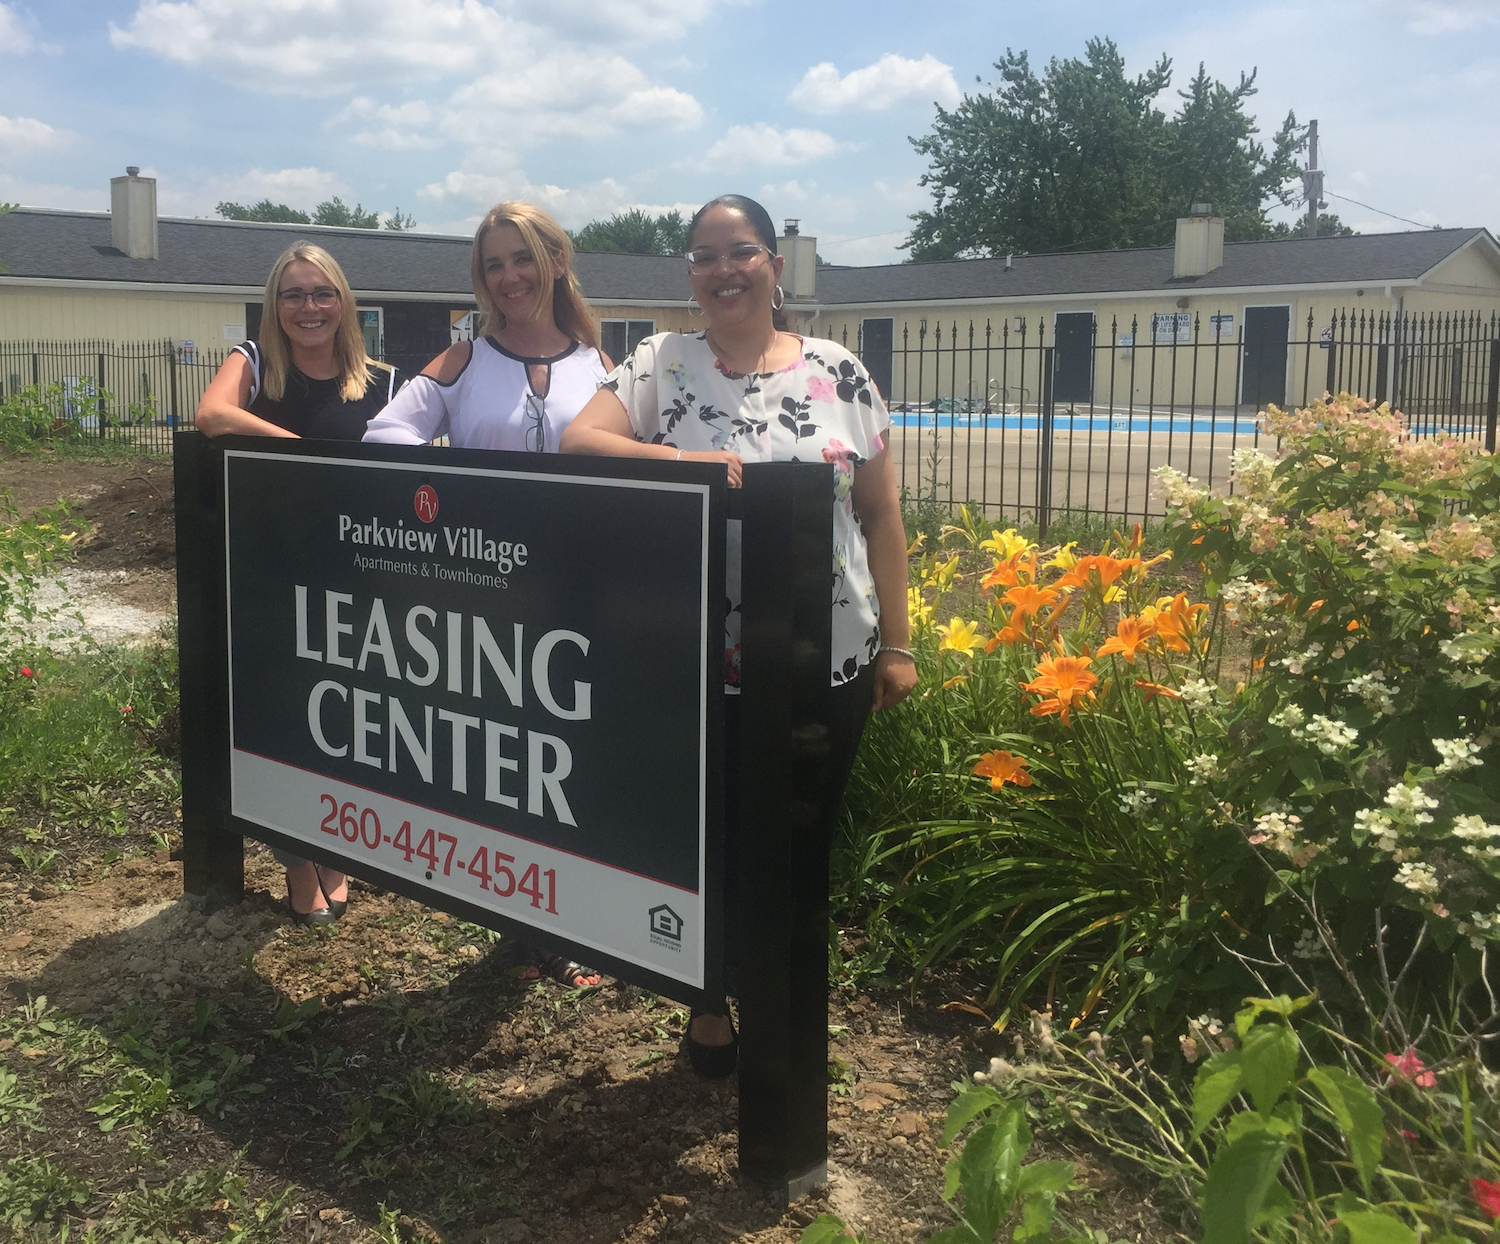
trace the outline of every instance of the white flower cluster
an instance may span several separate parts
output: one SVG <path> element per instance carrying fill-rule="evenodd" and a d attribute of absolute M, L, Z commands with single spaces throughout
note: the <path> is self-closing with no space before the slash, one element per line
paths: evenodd
<path fill-rule="evenodd" d="M 1427 896 L 1437 895 L 1439 887 L 1435 872 L 1431 865 L 1420 862 L 1406 862 L 1399 865 L 1395 880 L 1410 891 Z"/>
<path fill-rule="evenodd" d="M 1358 731 L 1344 723 L 1316 713 L 1307 724 L 1295 733 L 1313 744 L 1325 755 L 1334 755 L 1355 743 L 1358 737 Z"/>
<path fill-rule="evenodd" d="M 1439 643 L 1439 651 L 1453 664 L 1481 665 L 1500 642 L 1500 637 L 1493 631 L 1466 631 L 1452 639 L 1444 640 Z"/>
<path fill-rule="evenodd" d="M 1268 717 L 1268 723 L 1288 731 L 1295 737 L 1311 743 L 1325 755 L 1335 755 L 1357 741 L 1359 731 L 1343 722 L 1318 713 L 1308 719 L 1303 709 L 1294 704 L 1289 704 Z"/>
<path fill-rule="evenodd" d="M 1314 661 L 1323 651 L 1323 645 L 1319 643 L 1313 643 L 1304 651 L 1300 653 L 1294 651 L 1278 661 L 1293 675 L 1301 675 L 1304 671 L 1306 666 Z"/>
<path fill-rule="evenodd" d="M 1459 920 L 1456 925 L 1457 931 L 1460 935 L 1468 937 L 1472 947 L 1477 950 L 1484 949 L 1488 934 L 1492 931 L 1500 931 L 1500 909 L 1491 914 L 1476 911 L 1469 916 L 1468 920 Z"/>
<path fill-rule="evenodd" d="M 1452 830 L 1454 836 L 1466 841 L 1464 852 L 1474 857 L 1500 858 L 1500 845 L 1484 845 L 1500 838 L 1500 825 L 1493 825 L 1486 822 L 1479 815 L 1461 815 L 1454 818 Z"/>
<path fill-rule="evenodd" d="M 1394 698 L 1394 689 L 1385 680 L 1384 673 L 1377 669 L 1371 672 L 1359 675 L 1349 681 L 1345 688 L 1351 693 L 1358 696 L 1366 705 L 1386 715 L 1393 715 L 1396 710 Z"/>
<path fill-rule="evenodd" d="M 1375 838 L 1377 848 L 1388 853 L 1393 853 L 1398 849 L 1399 828 L 1390 815 L 1376 809 L 1362 809 L 1355 813 L 1354 821 L 1356 829 Z"/>
<path fill-rule="evenodd" d="M 1214 683 L 1201 679 L 1193 679 L 1181 684 L 1180 691 L 1183 703 L 1192 711 L 1202 711 L 1212 706 L 1216 699 L 1218 688 Z"/>
<path fill-rule="evenodd" d="M 1377 532 L 1366 530 L 1363 535 L 1369 546 L 1364 549 L 1363 556 L 1375 570 L 1384 571 L 1408 561 L 1419 549 L 1418 545 L 1406 539 L 1394 528 L 1383 528 Z"/>
<path fill-rule="evenodd" d="M 1270 715 L 1267 720 L 1270 724 L 1289 731 L 1294 731 L 1306 721 L 1306 715 L 1300 707 L 1294 704 L 1287 704 L 1279 711 Z"/>
<path fill-rule="evenodd" d="M 1155 798 L 1147 794 L 1144 789 L 1138 788 L 1119 797 L 1121 810 L 1129 814 L 1140 817 L 1144 816 L 1147 808 L 1156 802 Z"/>
<path fill-rule="evenodd" d="M 1480 746 L 1470 736 L 1452 739 L 1433 738 L 1432 743 L 1442 759 L 1436 770 L 1438 774 L 1449 774 L 1462 772 L 1468 769 L 1481 766 L 1484 762 L 1479 759 Z"/>
<path fill-rule="evenodd" d="M 1253 845 L 1264 844 L 1283 854 L 1290 855 L 1295 848 L 1298 829 L 1301 823 L 1301 817 L 1277 811 L 1268 811 L 1257 817 L 1250 840 Z"/>
<path fill-rule="evenodd" d="M 1168 465 L 1163 465 L 1154 471 L 1167 509 L 1178 511 L 1182 518 L 1191 518 L 1191 506 L 1206 495 L 1206 490 L 1199 487 L 1196 477 L 1191 477 Z"/>
<path fill-rule="evenodd" d="M 1228 617 L 1233 621 L 1242 623 L 1253 622 L 1257 613 L 1263 612 L 1276 604 L 1278 597 L 1267 585 L 1241 577 L 1232 580 L 1224 586 L 1220 593 L 1220 599 L 1223 603 Z"/>
<path fill-rule="evenodd" d="M 1274 460 L 1252 448 L 1246 447 L 1234 450 L 1231 456 L 1231 466 L 1235 483 L 1244 491 L 1251 494 L 1264 493 L 1271 488 L 1275 466 Z"/>
<path fill-rule="evenodd" d="M 1221 776 L 1217 754 L 1200 753 L 1185 762 L 1185 766 L 1192 775 L 1190 779 L 1190 784 L 1196 786 L 1204 785 L 1207 781 Z"/>
<path fill-rule="evenodd" d="M 1427 810 L 1438 807 L 1438 801 L 1425 793 L 1420 786 L 1409 786 L 1400 782 L 1389 787 L 1384 802 L 1396 813 L 1407 817 L 1415 824 L 1430 823 L 1433 818 Z"/>
<path fill-rule="evenodd" d="M 1321 937 L 1312 927 L 1303 928 L 1297 942 L 1291 950 L 1292 957 L 1310 961 L 1324 960 L 1330 957 Z"/>

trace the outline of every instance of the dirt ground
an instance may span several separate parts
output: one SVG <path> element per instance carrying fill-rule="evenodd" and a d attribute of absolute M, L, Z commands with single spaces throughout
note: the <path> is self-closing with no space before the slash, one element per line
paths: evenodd
<path fill-rule="evenodd" d="M 583 991 L 515 978 L 494 934 L 356 881 L 345 919 L 326 929 L 297 928 L 282 913 L 283 875 L 264 847 L 247 844 L 247 895 L 239 905 L 209 914 L 182 894 L 177 809 L 145 802 L 131 808 L 127 833 L 110 839 L 38 807 L 6 808 L 0 823 L 0 1017 L 0 1061 L 30 1094 L 43 1095 L 42 1132 L 0 1126 L 0 1160 L 40 1151 L 91 1182 L 90 1202 L 75 1208 L 77 1227 L 103 1216 L 118 1197 L 215 1164 L 235 1167 L 259 1198 L 296 1185 L 291 1212 L 274 1239 L 334 1243 L 372 1240 L 382 1204 L 402 1210 L 402 1239 L 468 1244 L 689 1242 L 787 1244 L 828 1208 L 885 1244 L 922 1240 L 954 1219 L 940 1198 L 944 1153 L 938 1143 L 951 1085 L 1002 1051 L 981 1020 L 942 1004 L 967 995 L 964 981 L 931 979 L 919 993 L 846 991 L 830 998 L 829 1185 L 783 1209 L 770 1205 L 737 1182 L 736 1083 L 696 1077 L 677 1048 L 687 1014 L 674 1003 L 613 980 Z M 0 462 L 0 482 L 24 512 L 66 496 L 93 525 L 78 559 L 118 601 L 166 617 L 174 611 L 170 462 L 140 460 L 113 465 Z M 1170 1239 L 1138 1178 L 1042 1135 L 1033 1156 L 1073 1158 L 1081 1183 L 1063 1202 L 1069 1216 L 1116 1242 Z M 220 1086 L 192 1110 L 172 1105 L 156 1122 L 103 1131 L 104 1070 L 124 1059 L 179 1083 L 210 1070 Z M 45 834 L 63 856 L 42 880 L 12 862 L 13 850 Z M 69 1021 L 47 1032 L 25 1018 L 39 996 Z M 198 1225 L 212 1239 L 218 1208 Z"/>

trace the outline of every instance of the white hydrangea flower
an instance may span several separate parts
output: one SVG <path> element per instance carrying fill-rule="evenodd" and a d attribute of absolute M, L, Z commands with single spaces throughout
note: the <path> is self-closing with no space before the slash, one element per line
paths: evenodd
<path fill-rule="evenodd" d="M 1196 1018 L 1196 1024 L 1211 1036 L 1218 1036 L 1223 1030 L 1223 1023 L 1218 1017 L 1205 1013 Z"/>
<path fill-rule="evenodd" d="M 1383 673 L 1378 670 L 1356 676 L 1346 686 L 1348 691 L 1357 696 L 1369 707 L 1378 709 L 1382 714 L 1391 715 L 1395 713 L 1394 689 L 1386 683 Z"/>
<path fill-rule="evenodd" d="M 1424 793 L 1420 786 L 1408 786 L 1403 783 L 1391 785 L 1388 790 L 1384 802 L 1397 813 L 1408 817 L 1416 824 L 1430 823 L 1433 819 L 1427 809 L 1438 807 L 1438 801 Z"/>
<path fill-rule="evenodd" d="M 1270 724 L 1293 732 L 1305 722 L 1306 716 L 1303 710 L 1295 704 L 1287 704 L 1278 712 L 1271 715 L 1267 720 Z"/>
<path fill-rule="evenodd" d="M 1448 774 L 1462 772 L 1470 768 L 1482 766 L 1483 762 L 1478 758 L 1481 748 L 1472 738 L 1464 737 L 1452 739 L 1433 739 L 1432 743 L 1442 759 L 1437 769 L 1437 774 Z"/>
<path fill-rule="evenodd" d="M 1291 950 L 1292 957 L 1310 961 L 1327 959 L 1329 955 L 1325 946 L 1315 929 L 1309 927 L 1301 930 L 1298 941 Z"/>
<path fill-rule="evenodd" d="M 1479 815 L 1461 815 L 1454 818 L 1452 833 L 1457 837 L 1473 841 L 1479 841 L 1496 838 L 1500 838 L 1500 825 L 1493 825 L 1486 822 Z"/>
<path fill-rule="evenodd" d="M 1253 846 L 1264 844 L 1280 853 L 1290 855 L 1295 848 L 1297 832 L 1302 818 L 1277 811 L 1268 811 L 1257 817 L 1249 840 Z"/>
<path fill-rule="evenodd" d="M 1306 666 L 1314 661 L 1323 652 L 1323 644 L 1315 642 L 1309 645 L 1307 649 L 1302 652 L 1293 652 L 1278 661 L 1293 675 L 1301 675 L 1304 671 Z"/>
<path fill-rule="evenodd" d="M 1354 743 L 1358 737 L 1358 732 L 1344 723 L 1316 713 L 1305 727 L 1296 732 L 1301 737 L 1311 742 L 1325 755 L 1334 755 Z"/>
<path fill-rule="evenodd" d="M 1156 799 L 1140 787 L 1135 790 L 1124 794 L 1120 798 L 1120 806 L 1122 811 L 1138 817 L 1144 816 L 1147 808 L 1155 803 Z"/>
<path fill-rule="evenodd" d="M 1199 487 L 1197 478 L 1188 476 L 1171 466 L 1163 465 L 1154 471 L 1167 509 L 1177 509 L 1182 517 L 1190 517 L 1192 504 L 1202 499 L 1207 491 Z"/>
<path fill-rule="evenodd" d="M 1196 756 L 1190 758 L 1185 762 L 1185 766 L 1192 775 L 1190 785 L 1203 785 L 1209 780 L 1221 776 L 1219 768 L 1217 754 L 1201 753 Z"/>
<path fill-rule="evenodd" d="M 1180 691 L 1183 702 L 1193 711 L 1201 711 L 1212 706 L 1215 701 L 1217 690 L 1216 685 L 1203 679 L 1193 679 L 1182 684 Z"/>
<path fill-rule="evenodd" d="M 1364 809 L 1356 812 L 1354 818 L 1355 826 L 1376 839 L 1376 845 L 1381 851 L 1393 852 L 1397 849 L 1399 829 L 1389 814 L 1375 809 Z"/>
<path fill-rule="evenodd" d="M 1257 494 L 1266 492 L 1272 485 L 1275 466 L 1274 460 L 1251 447 L 1244 447 L 1231 452 L 1231 467 L 1236 484 L 1247 493 Z"/>
<path fill-rule="evenodd" d="M 1383 528 L 1377 532 L 1366 531 L 1363 537 L 1370 543 L 1362 555 L 1374 569 L 1384 571 L 1408 561 L 1418 550 L 1419 546 L 1403 537 L 1398 531 L 1392 528 Z"/>
<path fill-rule="evenodd" d="M 1428 896 L 1437 894 L 1439 887 L 1434 869 L 1430 865 L 1420 862 L 1409 862 L 1400 864 L 1395 878 L 1398 883 L 1412 892 Z"/>

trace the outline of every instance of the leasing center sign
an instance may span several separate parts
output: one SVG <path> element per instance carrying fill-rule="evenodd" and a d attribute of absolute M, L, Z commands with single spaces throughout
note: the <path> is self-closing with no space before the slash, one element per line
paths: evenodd
<path fill-rule="evenodd" d="M 375 457 L 227 450 L 225 456 L 232 814 L 360 861 L 365 865 L 700 989 L 705 983 L 706 871 L 713 814 L 708 786 L 710 703 L 722 617 L 710 581 L 710 550 L 723 547 L 722 516 L 711 531 L 711 485 L 566 473 L 556 458 L 523 460 L 515 470 Z"/>

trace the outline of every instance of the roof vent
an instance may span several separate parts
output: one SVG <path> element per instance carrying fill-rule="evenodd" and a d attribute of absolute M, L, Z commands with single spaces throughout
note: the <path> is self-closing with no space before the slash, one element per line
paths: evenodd
<path fill-rule="evenodd" d="M 127 166 L 126 176 L 111 178 L 112 245 L 131 259 L 158 259 L 156 178 L 139 176 L 139 166 Z"/>
<path fill-rule="evenodd" d="M 1011 271 L 1013 268 L 1013 254 L 1009 253 L 1005 256 L 1004 269 L 1006 271 Z"/>
<path fill-rule="evenodd" d="M 1223 266 L 1224 230 L 1224 218 L 1206 214 L 1208 205 L 1194 204 L 1192 215 L 1177 219 L 1173 263 L 1173 278 L 1201 277 Z M 1200 207 L 1205 209 L 1204 214 L 1197 211 Z"/>
<path fill-rule="evenodd" d="M 800 218 L 786 218 L 784 221 L 784 235 L 790 237 L 799 235 Z"/>
<path fill-rule="evenodd" d="M 1190 209 L 1190 215 L 1197 217 L 1206 217 L 1212 215 L 1211 203 L 1193 203 Z"/>
<path fill-rule="evenodd" d="M 779 283 L 788 301 L 798 300 L 807 301 L 816 297 L 817 239 L 800 234 L 799 219 L 785 219 L 784 234 L 777 239 L 777 253 L 785 259 Z"/>

